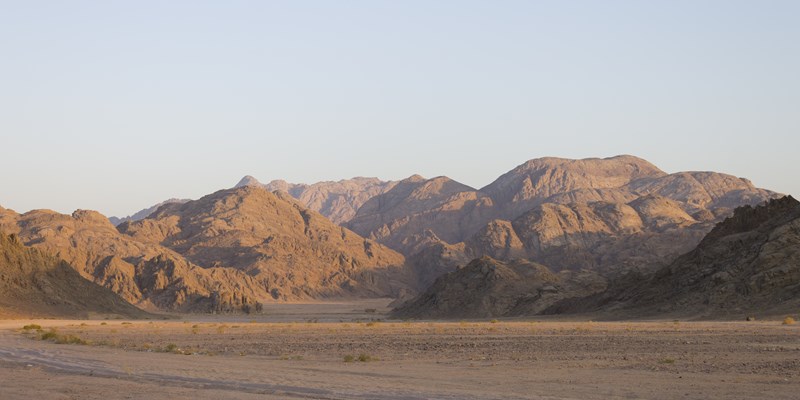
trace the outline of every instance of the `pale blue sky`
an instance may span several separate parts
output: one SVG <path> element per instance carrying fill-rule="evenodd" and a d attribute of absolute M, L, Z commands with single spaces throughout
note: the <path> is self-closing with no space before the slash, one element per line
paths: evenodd
<path fill-rule="evenodd" d="M 633 154 L 648 159 L 666 171 L 715 170 L 749 178 L 762 187 L 800 195 L 796 156 L 800 147 L 800 7 L 799 1 L 266 1 L 25 1 L 0 1 L 0 205 L 22 212 L 39 207 L 69 212 L 77 208 L 96 209 L 108 215 L 126 215 L 169 197 L 197 197 L 235 184 L 246 173 L 265 181 L 280 178 L 300 183 L 363 176 L 398 179 L 417 173 L 427 176 L 445 175 L 478 188 L 527 159 L 545 156 L 582 157 Z"/>

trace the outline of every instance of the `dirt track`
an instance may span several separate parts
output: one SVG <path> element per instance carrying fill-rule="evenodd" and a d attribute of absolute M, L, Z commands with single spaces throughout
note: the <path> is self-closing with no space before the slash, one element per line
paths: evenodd
<path fill-rule="evenodd" d="M 252 398 L 392 399 L 593 398 L 796 398 L 800 390 L 800 325 L 781 325 L 780 321 L 736 322 L 555 322 L 551 321 L 387 322 L 370 323 L 365 319 L 379 315 L 353 312 L 353 305 L 330 306 L 294 305 L 253 320 L 246 318 L 199 318 L 183 321 L 40 321 L 42 326 L 89 341 L 91 345 L 61 345 L 34 339 L 38 334 L 19 331 L 28 321 L 0 322 L 0 398 L 88 399 L 135 398 L 247 399 Z M 351 355 L 357 360 L 344 362 L 346 355 Z M 362 353 L 370 362 L 357 361 Z"/>

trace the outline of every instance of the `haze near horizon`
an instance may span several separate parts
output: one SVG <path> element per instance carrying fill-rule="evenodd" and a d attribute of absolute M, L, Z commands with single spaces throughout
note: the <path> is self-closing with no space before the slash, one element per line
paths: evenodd
<path fill-rule="evenodd" d="M 572 2 L 363 2 L 130 2 L 4 2 L 0 16 L 2 90 L 0 94 L 0 168 L 0 205 L 21 212 L 44 207 L 67 213 L 82 207 L 121 217 L 171 197 L 194 198 L 234 185 L 243 175 L 307 183 L 366 175 L 394 181 L 417 173 L 427 177 L 445 175 L 478 189 L 527 159 L 549 156 L 577 158 L 630 154 L 646 159 L 667 172 L 713 170 L 751 179 L 757 186 L 790 194 L 800 193 L 794 161 L 800 144 L 800 53 L 796 49 L 800 33 L 795 17 L 800 11 L 797 2 Z"/>

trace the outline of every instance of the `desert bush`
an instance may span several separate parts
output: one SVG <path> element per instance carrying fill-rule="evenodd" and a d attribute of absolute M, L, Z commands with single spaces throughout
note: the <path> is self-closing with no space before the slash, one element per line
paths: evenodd
<path fill-rule="evenodd" d="M 53 329 L 52 329 L 47 332 L 42 333 L 39 338 L 42 340 L 48 340 L 53 342 L 57 344 L 76 344 L 87 345 L 91 343 L 75 335 L 70 334 L 62 335 Z"/>
<path fill-rule="evenodd" d="M 367 362 L 372 361 L 372 357 L 369 355 L 364 353 L 360 353 L 358 357 L 358 361 L 363 362 Z"/>
<path fill-rule="evenodd" d="M 173 343 L 169 343 L 164 347 L 164 351 L 167 352 L 175 352 L 177 349 L 177 345 Z"/>
<path fill-rule="evenodd" d="M 89 344 L 87 341 L 75 335 L 68 334 L 66 335 L 57 335 L 55 339 L 55 343 L 60 344 L 78 344 L 85 345 Z"/>
<path fill-rule="evenodd" d="M 25 325 L 22 329 L 27 331 L 28 330 L 41 330 L 42 328 L 40 325 L 36 324 L 30 324 L 29 325 Z"/>
<path fill-rule="evenodd" d="M 344 356 L 344 362 L 349 363 L 354 361 L 355 359 L 356 358 L 352 355 L 348 355 L 350 354 Z"/>
<path fill-rule="evenodd" d="M 675 359 L 669 358 L 665 358 L 659 361 L 662 364 L 673 364 L 675 363 Z"/>
<path fill-rule="evenodd" d="M 499 322 L 497 319 L 494 319 L 490 320 L 490 323 L 495 324 Z"/>
<path fill-rule="evenodd" d="M 795 319 L 789 316 L 788 316 L 783 320 L 782 324 L 785 325 L 791 325 L 796 323 Z"/>
<path fill-rule="evenodd" d="M 54 339 L 58 336 L 57 332 L 53 329 L 48 330 L 50 331 L 45 332 L 40 335 L 40 340 L 50 340 Z"/>

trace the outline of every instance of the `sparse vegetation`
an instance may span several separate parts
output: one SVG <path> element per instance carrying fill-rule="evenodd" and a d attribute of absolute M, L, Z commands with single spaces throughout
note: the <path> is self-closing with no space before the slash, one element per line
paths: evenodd
<path fill-rule="evenodd" d="M 497 319 L 494 319 L 490 320 L 490 323 L 495 324 L 499 322 Z"/>
<path fill-rule="evenodd" d="M 660 359 L 659 363 L 664 364 L 673 364 L 675 363 L 675 359 L 669 358 L 665 358 L 661 360 Z"/>
<path fill-rule="evenodd" d="M 42 328 L 40 325 L 36 324 L 30 324 L 23 326 L 23 328 L 22 329 L 27 331 L 30 330 L 42 330 Z"/>
<path fill-rule="evenodd" d="M 795 319 L 792 317 L 788 316 L 783 320 L 782 324 L 785 325 L 792 325 L 796 323 Z"/>
<path fill-rule="evenodd" d="M 51 329 L 48 331 L 43 333 L 39 336 L 40 340 L 50 340 L 54 339 L 58 336 L 57 332 L 53 329 Z"/>
<path fill-rule="evenodd" d="M 362 362 L 366 362 L 375 361 L 376 359 L 370 355 L 365 353 L 361 353 L 357 356 L 354 356 L 349 354 L 344 356 L 343 359 L 345 363 L 350 363 L 355 361 Z"/>
<path fill-rule="evenodd" d="M 44 340 L 51 341 L 57 344 L 76 344 L 87 345 L 91 343 L 75 335 L 69 334 L 64 335 L 60 334 L 54 329 L 50 329 L 49 331 L 42 333 L 39 337 L 40 340 Z"/>

